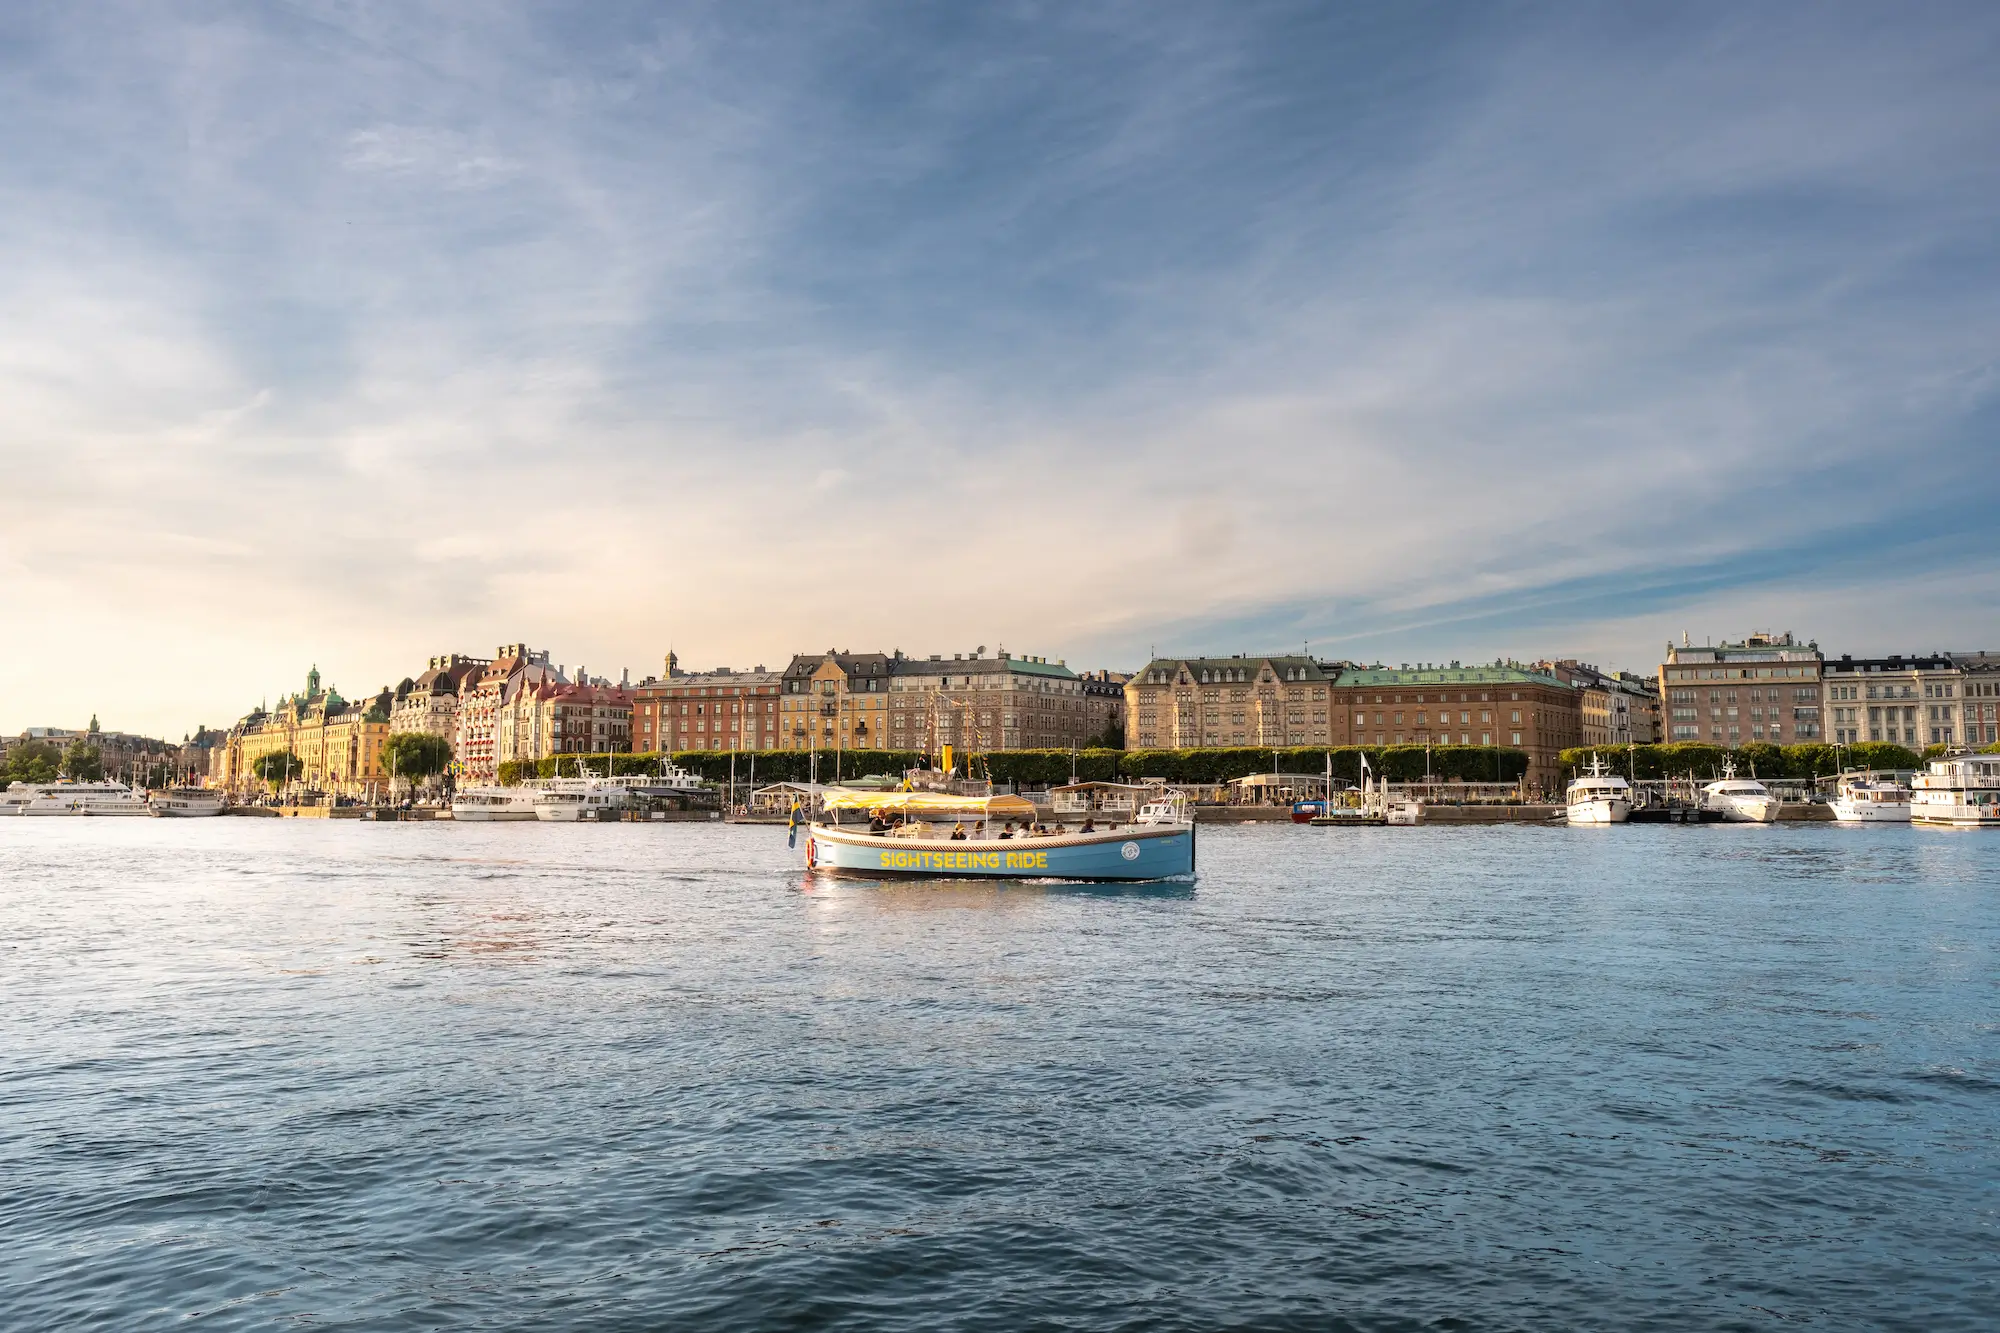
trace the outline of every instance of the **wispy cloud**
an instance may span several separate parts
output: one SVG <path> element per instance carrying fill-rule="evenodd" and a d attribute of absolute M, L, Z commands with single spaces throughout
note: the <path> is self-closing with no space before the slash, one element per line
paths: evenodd
<path fill-rule="evenodd" d="M 700 660 L 750 662 L 831 643 L 931 650 L 981 642 L 1129 666 L 1152 644 L 1219 650 L 1287 642 L 1394 659 L 1573 649 L 1641 667 L 1670 633 L 1739 633 L 1753 612 L 1856 649 L 1997 640 L 1990 543 L 2000 306 L 1998 17 L 1987 7 L 1630 10 L 1448 6 L 1343 13 L 1318 6 L 812 7 L 776 26 L 737 6 L 488 8 L 337 5 L 15 12 L 0 49 L 0 622 L 70 648 L 70 670 L 0 654 L 0 729 L 125 709 L 120 726 L 213 722 L 317 660 L 353 689 L 403 675 L 427 653 L 529 636 L 574 662 L 650 664 L 669 639 Z"/>

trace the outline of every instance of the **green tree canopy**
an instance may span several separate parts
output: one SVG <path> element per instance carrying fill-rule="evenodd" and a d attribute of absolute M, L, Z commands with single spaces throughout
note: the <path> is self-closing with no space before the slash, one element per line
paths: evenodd
<path fill-rule="evenodd" d="M 391 734 L 384 743 L 381 765 L 397 778 L 414 781 L 437 775 L 445 770 L 452 758 L 452 747 L 443 737 L 424 732 L 401 732 Z"/>
<path fill-rule="evenodd" d="M 96 747 L 88 745 L 81 736 L 71 742 L 62 755 L 62 771 L 64 776 L 77 781 L 99 781 L 103 775 L 100 750 Z"/>
<path fill-rule="evenodd" d="M 289 780 L 303 776 L 305 767 L 296 755 L 288 751 L 269 753 L 261 756 L 252 764 L 252 771 L 257 777 L 275 787 Z"/>
<path fill-rule="evenodd" d="M 30 741 L 8 751 L 4 767 L 0 769 L 0 780 L 11 782 L 47 783 L 55 780 L 60 770 L 62 755 L 56 746 L 43 741 Z"/>

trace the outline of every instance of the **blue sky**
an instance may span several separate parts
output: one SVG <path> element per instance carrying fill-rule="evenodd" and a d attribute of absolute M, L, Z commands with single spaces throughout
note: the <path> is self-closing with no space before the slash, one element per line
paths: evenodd
<path fill-rule="evenodd" d="M 670 644 L 692 665 L 768 663 L 827 646 L 952 652 L 982 644 L 1129 669 L 1150 652 L 1315 651 L 1394 661 L 1562 654 L 1648 671 L 1666 638 L 1792 628 L 1838 653 L 2000 646 L 2000 448 L 2000 11 L 1990 6 L 1094 5 L 211 5 L 10 5 L 0 18 L 0 614 L 36 650 L 0 654 L 0 730 L 81 720 L 177 734 L 291 687 L 312 661 L 351 694 L 414 672 L 428 654 L 525 639 L 596 672 L 652 670 Z"/>

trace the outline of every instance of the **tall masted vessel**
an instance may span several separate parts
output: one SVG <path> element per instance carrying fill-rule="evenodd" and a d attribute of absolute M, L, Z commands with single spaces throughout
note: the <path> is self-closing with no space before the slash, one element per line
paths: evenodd
<path fill-rule="evenodd" d="M 63 782 L 14 784 L 0 794 L 0 812 L 24 816 L 149 816 L 152 812 L 141 794 L 118 782 Z"/>
<path fill-rule="evenodd" d="M 1082 832 L 1042 831 L 1034 804 L 1019 796 L 913 792 L 840 792 L 824 800 L 822 821 L 809 827 L 806 847 L 808 868 L 833 874 L 878 878 L 923 877 L 1105 881 L 1139 881 L 1193 878 L 1195 864 L 1195 830 L 1184 800 L 1171 796 L 1145 805 L 1131 823 L 1098 830 L 1088 820 Z"/>
<path fill-rule="evenodd" d="M 1590 770 L 1579 774 L 1567 787 L 1567 822 L 1572 825 L 1604 825 L 1624 823 L 1629 820 L 1632 806 L 1632 788 L 1625 777 L 1605 771 L 1601 758 L 1593 756 Z"/>
<path fill-rule="evenodd" d="M 1927 772 L 1916 775 L 1912 783 L 1911 818 L 1912 824 L 1936 827 L 2000 827 L 2000 755 L 1967 755 L 1943 757 L 1930 763 Z"/>
<path fill-rule="evenodd" d="M 1843 775 L 1840 781 L 1836 798 L 1829 803 L 1836 820 L 1843 823 L 1865 823 L 1869 822 L 1908 823 L 1912 817 L 1912 789 L 1892 776 L 1884 777 L 1871 773 Z"/>

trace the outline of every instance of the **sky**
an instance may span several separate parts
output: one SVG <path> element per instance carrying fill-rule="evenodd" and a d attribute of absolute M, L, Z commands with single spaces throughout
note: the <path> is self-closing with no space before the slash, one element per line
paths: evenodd
<path fill-rule="evenodd" d="M 1837 655 L 2000 647 L 2000 7 L 1989 4 L 794 4 L 50 3 L 0 9 L 0 732 L 84 723 L 176 737 L 298 688 L 312 664 L 351 698 L 420 671 L 430 655 L 524 641 L 595 674 L 783 663 L 793 652 L 1007 650 L 1126 670 L 1158 654 L 1296 651 L 1387 663 L 1565 656 L 1650 673 L 1668 641 L 1790 629 Z"/>

